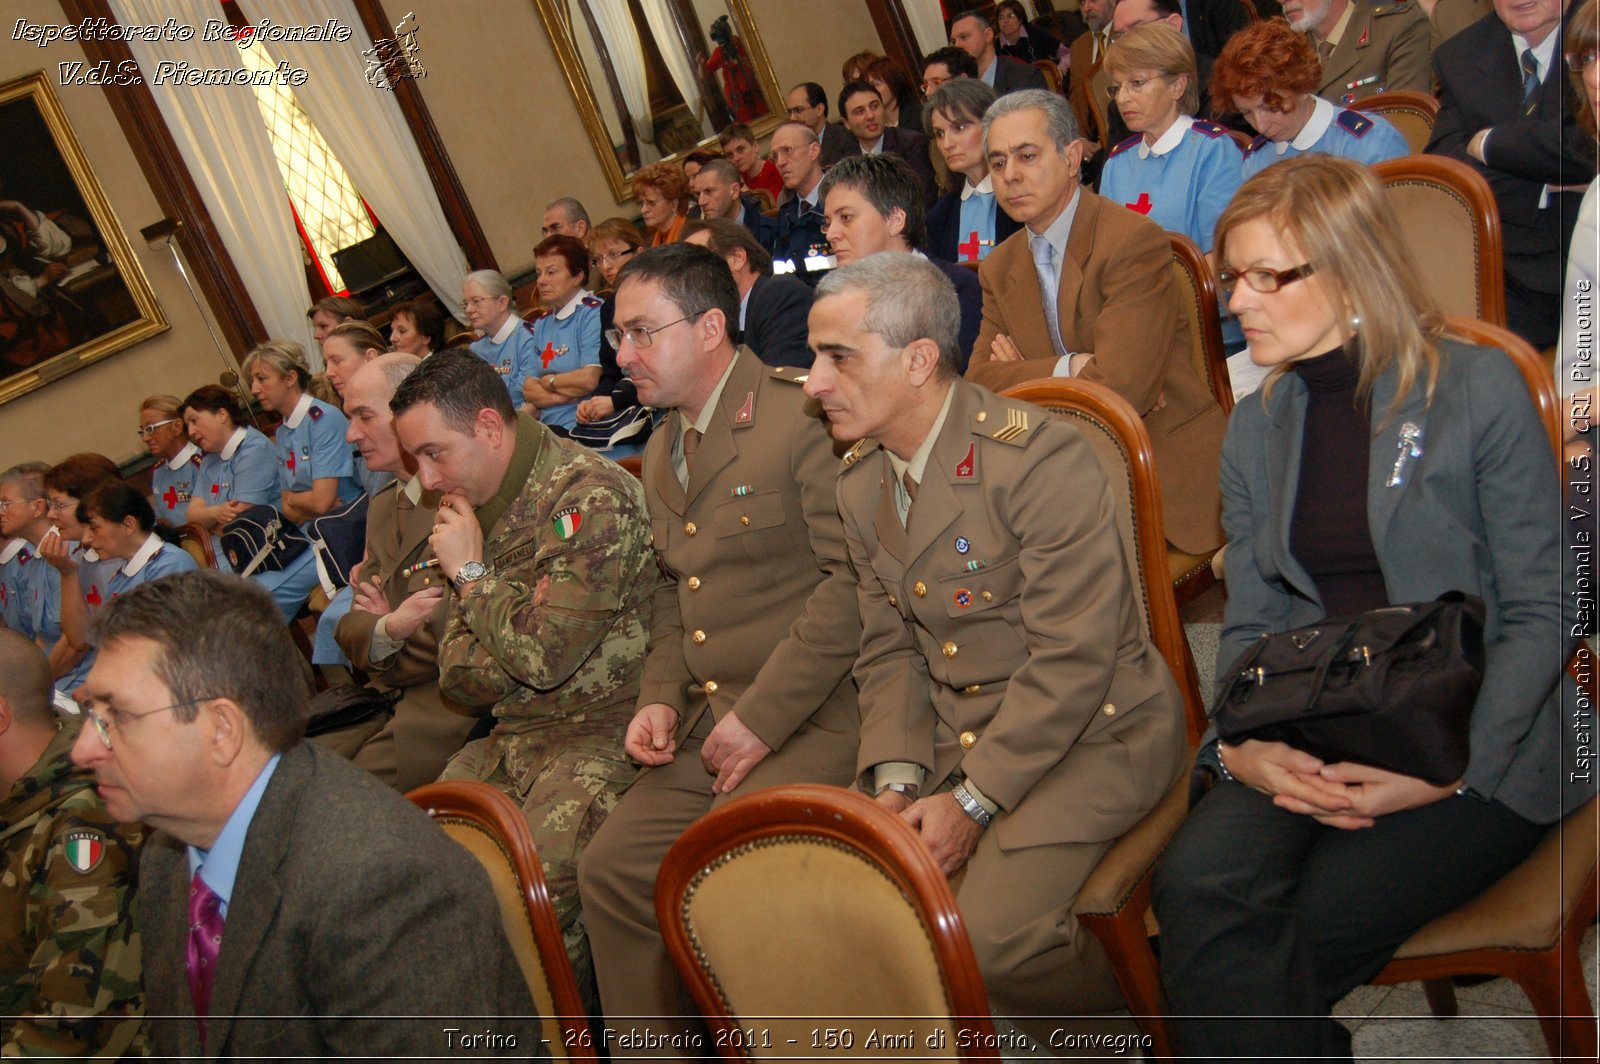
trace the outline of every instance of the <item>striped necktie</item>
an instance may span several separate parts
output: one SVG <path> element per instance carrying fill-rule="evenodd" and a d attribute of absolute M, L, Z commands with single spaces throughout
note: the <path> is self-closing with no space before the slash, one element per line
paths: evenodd
<path fill-rule="evenodd" d="M 1521 55 L 1521 68 L 1524 75 L 1522 101 L 1524 115 L 1531 115 L 1537 104 L 1537 97 L 1541 82 L 1539 77 L 1537 60 L 1534 52 L 1531 48 L 1523 51 Z"/>

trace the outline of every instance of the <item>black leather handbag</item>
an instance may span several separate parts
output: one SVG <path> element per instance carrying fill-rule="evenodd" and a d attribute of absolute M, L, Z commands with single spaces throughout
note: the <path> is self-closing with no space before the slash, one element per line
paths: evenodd
<path fill-rule="evenodd" d="M 1349 761 L 1373 766 L 1442 785 L 1461 779 L 1468 765 L 1470 717 L 1484 671 L 1484 605 L 1480 599 L 1451 591 L 1432 602 L 1393 606 L 1325 620 L 1301 629 L 1264 635 L 1237 660 L 1212 717 L 1219 737 L 1230 745 L 1249 739 L 1282 742 L 1329 762 Z"/>
<path fill-rule="evenodd" d="M 305 550 L 308 544 L 294 523 L 285 518 L 276 508 L 265 504 L 257 504 L 249 507 L 224 526 L 220 533 L 221 547 L 235 573 L 248 578 L 256 573 L 282 570 Z"/>

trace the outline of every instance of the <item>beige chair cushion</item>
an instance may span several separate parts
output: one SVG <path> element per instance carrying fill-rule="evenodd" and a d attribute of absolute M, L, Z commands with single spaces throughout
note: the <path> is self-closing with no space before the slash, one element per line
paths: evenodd
<path fill-rule="evenodd" d="M 1407 109 L 1389 109 L 1382 112 L 1382 116 L 1390 122 L 1404 137 L 1412 154 L 1421 154 L 1432 136 L 1433 124 L 1432 118 L 1420 112 Z"/>
<path fill-rule="evenodd" d="M 1389 200 L 1399 221 L 1403 239 L 1412 250 L 1424 288 L 1444 314 L 1480 318 L 1478 274 L 1483 268 L 1476 237 L 1476 226 L 1471 205 L 1456 192 L 1434 184 L 1417 181 L 1404 181 L 1387 185 Z"/>

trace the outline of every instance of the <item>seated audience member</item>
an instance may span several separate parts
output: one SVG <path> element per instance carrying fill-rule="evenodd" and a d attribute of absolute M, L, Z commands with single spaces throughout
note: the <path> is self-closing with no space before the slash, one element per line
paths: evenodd
<path fill-rule="evenodd" d="M 925 121 L 929 138 L 941 152 L 952 175 L 960 178 L 960 190 L 945 193 L 928 211 L 926 249 L 937 258 L 951 262 L 979 262 L 1021 226 L 998 207 L 983 142 L 982 116 L 996 98 L 992 89 L 975 79 L 958 79 L 940 87 L 928 98 Z"/>
<path fill-rule="evenodd" d="M 925 99 L 930 98 L 941 85 L 952 79 L 964 77 L 976 79 L 978 74 L 977 62 L 963 49 L 948 45 L 929 53 L 923 63 L 921 88 Z"/>
<path fill-rule="evenodd" d="M 998 54 L 1027 63 L 1046 61 L 1056 64 L 1061 70 L 1070 60 L 1066 45 L 1038 25 L 1028 26 L 1027 14 L 1019 0 L 1003 0 L 997 6 L 995 47 Z"/>
<path fill-rule="evenodd" d="M 323 342 L 322 349 L 327 378 L 342 402 L 345 383 L 361 366 L 385 353 L 386 349 L 381 333 L 367 322 L 348 322 L 336 327 Z M 356 478 L 369 498 L 393 479 L 393 473 L 371 470 L 358 452 L 352 455 Z"/>
<path fill-rule="evenodd" d="M 51 467 L 38 461 L 13 465 L 0 474 L 0 536 L 8 541 L 0 556 L 0 600 L 6 627 L 20 632 L 47 650 L 40 638 L 35 619 L 45 602 L 59 601 L 59 578 L 56 570 L 39 556 L 38 545 L 51 529 L 42 477 Z M 49 645 L 53 646 L 58 634 L 49 633 Z"/>
<path fill-rule="evenodd" d="M 516 957 L 501 933 L 499 908 L 484 869 L 412 804 L 327 749 L 300 740 L 309 701 L 301 660 L 271 599 L 255 585 L 226 573 L 185 573 L 141 586 L 107 606 L 95 620 L 98 657 L 87 686 L 86 721 L 71 751 L 76 764 L 93 769 L 111 819 L 149 825 L 139 871 L 139 921 L 151 1035 L 162 1057 L 412 1056 L 425 1046 L 449 1056 L 449 1028 L 476 1030 L 489 1012 L 498 1044 L 543 1057 L 534 1006 Z"/>
<path fill-rule="evenodd" d="M 59 631 L 59 638 L 52 644 L 42 644 L 49 655 L 58 693 L 68 699 L 85 678 L 93 658 L 88 638 L 87 611 L 110 599 L 112 579 L 120 563 L 85 541 L 85 526 L 80 516 L 80 502 L 105 482 L 120 482 L 120 470 L 107 456 L 93 453 L 78 453 L 50 468 L 42 477 L 51 529 L 38 543 L 37 552 L 56 573 L 58 595 L 52 602 L 41 599 L 35 625 L 40 632 Z"/>
<path fill-rule="evenodd" d="M 512 288 L 506 278 L 496 270 L 480 270 L 468 274 L 463 284 L 463 305 L 469 324 L 482 335 L 470 344 L 470 350 L 497 371 L 505 384 L 514 409 L 520 409 L 525 400 L 520 384 L 516 378 L 518 366 L 524 366 L 537 359 L 538 349 L 534 346 L 533 323 L 525 321 L 518 315 Z"/>
<path fill-rule="evenodd" d="M 307 311 L 306 316 L 312 325 L 313 338 L 318 345 L 336 325 L 349 321 L 361 321 L 366 319 L 366 311 L 362 304 L 352 298 L 337 296 L 328 296 L 318 301 Z"/>
<path fill-rule="evenodd" d="M 780 206 L 770 249 L 775 263 L 782 263 L 784 271 L 795 273 L 808 283 L 814 283 L 808 261 L 822 258 L 830 254 L 822 229 L 820 193 L 823 171 L 820 161 L 820 144 L 812 130 L 801 123 L 788 122 L 778 126 L 771 138 L 772 154 L 789 195 Z"/>
<path fill-rule="evenodd" d="M 702 167 L 712 160 L 724 157 L 718 152 L 697 149 L 688 153 L 682 160 L 680 165 L 686 182 L 692 182 Z"/>
<path fill-rule="evenodd" d="M 0 628 L 16 628 L 18 623 L 18 598 L 15 592 L 20 566 L 33 557 L 26 542 L 0 532 Z"/>
<path fill-rule="evenodd" d="M 577 402 L 594 390 L 600 379 L 600 310 L 602 301 L 584 288 L 590 266 L 587 246 L 571 236 L 546 237 L 535 249 L 536 287 L 545 312 L 533 323 L 533 342 L 514 371 L 512 381 L 541 422 L 565 436 L 576 422 Z"/>
<path fill-rule="evenodd" d="M 246 356 L 241 367 L 249 380 L 251 392 L 263 409 L 283 417 L 272 445 L 278 460 L 278 497 L 274 504 L 286 520 L 298 525 L 327 514 L 359 497 L 361 490 L 350 449 L 343 439 L 348 421 L 337 408 L 305 392 L 310 377 L 302 347 L 290 341 L 268 341 Z M 286 621 L 292 620 L 319 582 L 314 550 L 307 549 L 278 570 L 255 572 L 251 578 L 271 593 Z M 241 568 L 249 559 L 240 559 L 234 568 Z"/>
<path fill-rule="evenodd" d="M 615 304 L 614 285 L 620 270 L 644 247 L 644 237 L 632 223 L 623 218 L 610 218 L 600 223 L 593 232 L 590 244 L 591 264 L 600 271 L 606 285 L 600 312 L 601 337 L 600 356 L 601 376 L 593 394 L 579 403 L 576 412 L 578 423 L 590 423 L 605 419 L 620 411 L 638 406 L 637 394 L 632 382 L 622 373 L 617 364 L 617 353 L 607 335 L 612 325 Z"/>
<path fill-rule="evenodd" d="M 756 198 L 745 192 L 739 172 L 731 162 L 724 159 L 708 162 L 689 184 L 700 209 L 700 219 L 726 219 L 745 226 L 764 245 L 770 243 L 776 220 L 767 218 Z"/>
<path fill-rule="evenodd" d="M 762 362 L 770 366 L 808 367 L 812 361 L 807 341 L 807 320 L 812 300 L 811 288 L 793 276 L 773 276 L 771 257 L 747 229 L 725 219 L 689 223 L 684 241 L 708 248 L 724 259 L 733 275 L 739 299 L 737 320 L 732 323 L 736 341 L 750 348 Z"/>
<path fill-rule="evenodd" d="M 244 411 L 234 394 L 218 385 L 205 385 L 186 396 L 180 408 L 189 436 L 204 454 L 195 479 L 196 486 L 186 517 L 188 522 L 215 533 L 251 505 L 278 505 L 279 499 L 277 460 L 271 440 L 246 422 Z M 213 544 L 219 567 L 228 565 L 213 534 Z"/>
<path fill-rule="evenodd" d="M 634 774 L 621 745 L 638 698 L 651 600 L 658 581 L 641 483 L 615 463 L 555 435 L 527 414 L 514 413 L 480 362 L 446 352 L 423 363 L 400 384 L 390 404 L 400 442 L 415 457 L 424 488 L 442 492 L 430 544 L 438 574 L 450 581 L 448 618 L 438 655 L 441 692 L 458 703 L 495 716 L 494 730 L 453 756 L 440 778 L 484 780 L 508 793 L 523 809 L 542 860 L 549 891 L 581 989 L 592 987 L 593 973 L 580 916 L 575 869 L 581 853 Z"/>
<path fill-rule="evenodd" d="M 1001 96 L 1023 89 L 1047 90 L 1048 86 L 1043 73 L 1032 65 L 997 53 L 995 32 L 987 17 L 976 11 L 966 11 L 955 16 L 950 24 L 951 44 L 964 50 L 973 58 L 978 70 L 978 78 Z"/>
<path fill-rule="evenodd" d="M 176 573 L 197 569 L 195 561 L 185 550 L 164 540 L 157 534 L 153 513 L 146 499 L 132 486 L 120 480 L 108 480 L 91 490 L 77 506 L 77 518 L 83 529 L 82 542 L 102 557 L 118 563 L 109 581 L 108 601 L 124 594 L 143 583 Z"/>
<path fill-rule="evenodd" d="M 1161 657 L 1143 630 L 1105 475 L 1083 435 L 1065 421 L 962 381 L 957 370 L 958 307 L 947 277 L 914 256 L 886 253 L 845 266 L 821 280 L 810 323 L 816 359 L 805 384 L 840 442 L 855 440 L 838 481 L 838 502 L 852 567 L 860 579 L 861 652 L 854 669 L 862 704 L 858 785 L 914 828 L 946 876 L 966 872 L 955 892 L 992 1007 L 1044 1044 L 1050 1017 L 1117 1009 L 1122 1001 L 1103 951 L 1071 914 L 1077 891 L 1105 851 L 1159 801 L 1181 769 L 1185 727 L 1181 698 Z M 960 551 L 948 547 L 954 532 L 985 565 L 963 573 Z M 996 425 L 1027 425 L 999 441 L 989 428 Z M 982 598 L 995 608 L 965 610 Z"/>
<path fill-rule="evenodd" d="M 627 731 L 627 752 L 648 767 L 597 835 L 580 865 L 580 885 L 607 1017 L 616 1025 L 633 1016 L 661 1035 L 682 1034 L 695 1009 L 675 977 L 655 919 L 653 887 L 661 861 L 677 836 L 716 803 L 772 785 L 808 782 L 847 786 L 854 778 L 859 718 L 851 672 L 860 644 L 855 582 L 845 557 L 835 498 L 838 458 L 825 424 L 809 406 L 795 375 L 771 370 L 733 342 L 732 328 L 738 294 L 721 260 L 697 248 L 670 248 L 642 254 L 621 275 L 618 294 L 619 354 L 648 404 L 673 411 L 646 451 L 643 480 L 651 516 L 658 526 L 653 552 L 669 581 L 656 597 L 638 708 Z M 760 485 L 770 519 L 738 526 L 736 534 L 713 542 L 694 528 L 721 528 L 721 510 L 749 484 Z"/>
<path fill-rule="evenodd" d="M 420 363 L 413 355 L 387 354 L 369 363 L 352 375 L 345 393 L 345 410 L 350 420 L 346 439 L 357 446 L 370 467 L 393 473 L 396 483 L 373 497 L 367 517 L 366 550 L 350 610 L 337 621 L 334 637 L 350 662 L 379 690 L 401 693 L 393 712 L 379 732 L 361 745 L 352 760 L 402 793 L 437 779 L 447 760 L 463 746 L 475 720 L 468 710 L 453 704 L 438 688 L 438 642 L 444 631 L 448 606 L 443 575 L 427 563 L 433 556 L 429 541 L 434 525 L 439 495 L 425 490 L 416 475 L 416 461 L 400 447 L 388 402 L 399 384 Z"/>
<path fill-rule="evenodd" d="M 1560 490 L 1547 438 L 1519 371 L 1505 354 L 1445 335 L 1379 180 L 1350 161 L 1313 157 L 1272 168 L 1247 182 L 1219 221 L 1216 248 L 1231 306 L 1251 338 L 1251 358 L 1274 374 L 1234 410 L 1223 455 L 1228 594 L 1217 664 L 1219 677 L 1261 636 L 1314 624 L 1323 618 L 1433 599 L 1449 590 L 1480 597 L 1486 610 L 1483 681 L 1471 708 L 1471 755 L 1461 779 L 1437 783 L 1351 762 L 1331 763 L 1279 741 L 1206 742 L 1200 759 L 1216 779 L 1168 846 L 1155 879 L 1154 900 L 1162 931 L 1162 975 L 1182 1053 L 1198 1058 L 1350 1059 L 1350 1031 L 1329 1015 L 1335 1003 L 1378 971 L 1412 932 L 1473 898 L 1521 862 L 1555 821 L 1593 797 L 1593 775 L 1551 771 L 1581 756 L 1561 708 L 1582 703 L 1562 667 L 1569 649 L 1562 619 L 1559 523 L 1532 515 L 1557 509 Z M 1389 460 L 1419 422 L 1425 435 L 1407 471 Z"/>
<path fill-rule="evenodd" d="M 859 81 L 846 84 L 839 94 L 840 111 L 846 126 L 856 139 L 856 149 L 847 156 L 889 154 L 898 156 L 906 161 L 918 181 L 925 207 L 933 202 L 937 191 L 937 180 L 930 158 L 927 138 L 919 132 L 885 125 L 881 97 L 869 82 Z"/>
<path fill-rule="evenodd" d="M 1108 43 L 1134 27 L 1162 21 L 1182 33 L 1191 43 L 1196 53 L 1203 93 L 1211 66 L 1233 35 L 1252 23 L 1250 13 L 1241 0 L 1117 0 L 1112 10 Z M 1269 18 L 1273 12 L 1263 11 L 1262 18 Z"/>
<path fill-rule="evenodd" d="M 171 527 L 188 523 L 187 510 L 196 488 L 198 470 L 203 460 L 202 452 L 188 437 L 180 409 L 182 404 L 177 396 L 161 394 L 147 397 L 140 405 L 138 436 L 154 460 L 151 470 L 151 499 L 158 521 Z"/>
<path fill-rule="evenodd" d="M 862 51 L 851 56 L 842 64 L 841 75 L 843 82 L 865 80 L 866 69 L 875 61 L 884 57 L 872 51 Z"/>
<path fill-rule="evenodd" d="M 562 197 L 546 205 L 542 221 L 542 235 L 546 238 L 559 235 L 569 236 L 587 242 L 590 231 L 590 221 L 588 213 L 580 201 L 572 197 Z"/>
<path fill-rule="evenodd" d="M 860 156 L 843 160 L 823 178 L 824 227 L 839 266 L 883 252 L 922 253 L 915 250 L 926 241 L 925 216 L 913 173 L 903 160 L 894 157 Z M 971 270 L 940 260 L 930 260 L 948 277 L 957 294 L 961 320 L 957 342 L 958 360 L 964 371 L 977 337 L 983 312 L 983 291 Z"/>
<path fill-rule="evenodd" d="M 864 79 L 876 89 L 883 104 L 885 124 L 889 127 L 923 132 L 923 106 L 916 88 L 901 66 L 893 60 L 886 58 L 872 62 L 867 69 Z"/>
<path fill-rule="evenodd" d="M 1444 41 L 1477 22 L 1495 10 L 1493 0 L 1433 0 L 1431 9 L 1428 13 L 1431 26 L 1431 43 L 1435 52 Z M 1424 2 L 1425 11 L 1428 5 Z"/>
<path fill-rule="evenodd" d="M 438 305 L 430 299 L 423 298 L 399 304 L 393 309 L 390 326 L 390 345 L 393 350 L 423 359 L 446 348 L 444 317 Z"/>
<path fill-rule="evenodd" d="M 770 159 L 763 159 L 754 134 L 748 125 L 738 122 L 722 130 L 719 137 L 724 156 L 729 162 L 733 163 L 743 178 L 745 186 L 752 189 L 762 189 L 770 193 L 776 202 L 783 189 L 781 179 Z"/>
<path fill-rule="evenodd" d="M 1000 98 L 986 114 L 985 135 L 999 204 L 1026 226 L 982 263 L 983 323 L 966 376 L 997 391 L 1027 380 L 1053 376 L 1080 376 L 1113 388 L 1139 412 L 1151 437 L 1160 481 L 1167 538 L 1182 551 L 1200 555 L 1221 545 L 1217 460 L 1226 419 L 1190 361 L 1191 337 L 1166 235 L 1154 222 L 1081 188 L 1077 176 L 1083 150 L 1070 109 L 1061 97 L 1041 91 Z"/>
<path fill-rule="evenodd" d="M 1409 146 L 1397 129 L 1383 117 L 1341 108 L 1315 95 L 1320 68 L 1313 46 L 1282 22 L 1256 22 L 1232 37 L 1211 71 L 1210 91 L 1215 107 L 1237 112 L 1258 134 L 1245 154 L 1242 173 L 1247 178 L 1282 159 L 1308 153 L 1324 153 L 1368 164 L 1409 154 Z"/>
<path fill-rule="evenodd" d="M 682 227 L 687 218 L 689 200 L 687 183 L 680 168 L 675 163 L 659 162 L 642 168 L 633 175 L 632 191 L 639 204 L 642 221 L 653 246 L 678 241 Z"/>
<path fill-rule="evenodd" d="M 1572 293 L 1563 293 L 1560 263 L 1565 261 L 1581 201 L 1581 189 L 1594 175 L 1594 141 L 1576 129 L 1576 117 L 1584 105 L 1559 68 L 1566 0 L 1540 0 L 1536 4 L 1495 0 L 1495 17 L 1482 19 L 1440 46 L 1433 59 L 1440 87 L 1441 107 L 1427 151 L 1455 158 L 1470 165 L 1488 180 L 1499 210 L 1503 239 L 1507 315 L 1510 328 L 1539 349 L 1556 342 L 1563 304 L 1572 300 Z"/>
<path fill-rule="evenodd" d="M 824 89 L 815 82 L 805 82 L 791 89 L 786 99 L 788 121 L 803 124 L 816 135 L 821 146 L 820 165 L 825 169 L 849 153 L 849 147 L 852 142 L 850 135 L 842 126 L 828 121 L 828 100 Z"/>
<path fill-rule="evenodd" d="M 1385 91 L 1432 92 L 1430 24 L 1422 4 L 1406 0 L 1285 0 L 1284 16 L 1291 28 L 1306 35 L 1323 63 L 1317 95 L 1343 106 Z"/>
<path fill-rule="evenodd" d="M 0 630 L 0 821 L 7 900 L 0 927 L 0 1042 L 6 1057 L 117 1057 L 143 1055 L 144 998 L 141 980 L 141 948 L 133 917 L 137 855 L 143 832 L 138 824 L 118 824 L 108 813 L 89 772 L 74 767 L 69 756 L 77 731 L 76 722 L 66 723 L 52 710 L 50 669 L 40 649 L 19 632 Z"/>
<path fill-rule="evenodd" d="M 1088 30 L 1071 43 L 1066 92 L 1080 130 L 1086 135 L 1092 135 L 1094 131 L 1090 94 L 1093 90 L 1091 80 L 1099 69 L 1108 48 L 1112 17 L 1117 0 L 1081 0 L 1079 9 Z"/>
<path fill-rule="evenodd" d="M 1595 345 L 1594 318 L 1594 295 L 1586 302 L 1577 298 L 1566 299 L 1555 378 L 1564 400 L 1562 419 L 1569 439 L 1585 433 L 1593 440 L 1592 428 L 1600 415 L 1595 409 L 1597 372 L 1600 368 Z M 1577 126 L 1591 138 L 1595 138 L 1600 117 L 1600 5 L 1594 0 L 1584 0 L 1569 22 L 1564 42 L 1570 75 L 1586 104 L 1577 113 Z M 1571 245 L 1564 291 L 1571 296 L 1594 292 L 1600 281 L 1600 177 L 1590 183 L 1582 199 Z"/>

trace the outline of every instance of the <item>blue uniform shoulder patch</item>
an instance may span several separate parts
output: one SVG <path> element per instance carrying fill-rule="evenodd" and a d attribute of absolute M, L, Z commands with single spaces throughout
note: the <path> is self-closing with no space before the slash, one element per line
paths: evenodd
<path fill-rule="evenodd" d="M 1265 148 L 1272 141 L 1265 135 L 1259 135 L 1254 138 L 1245 154 L 1248 155 Z"/>
<path fill-rule="evenodd" d="M 1223 126 L 1205 119 L 1195 119 L 1191 128 L 1196 132 L 1211 139 L 1227 135 L 1227 131 Z"/>
<path fill-rule="evenodd" d="M 191 464 L 197 467 L 201 465 L 203 461 L 203 455 L 198 453 L 190 458 L 190 464 Z"/>
<path fill-rule="evenodd" d="M 1353 110 L 1346 109 L 1340 111 L 1335 119 L 1335 124 L 1358 139 L 1365 136 L 1376 125 L 1372 119 L 1361 113 Z"/>
<path fill-rule="evenodd" d="M 585 307 L 598 309 L 603 306 L 604 302 L 600 297 L 591 294 L 584 297 L 581 301 L 581 305 Z"/>
<path fill-rule="evenodd" d="M 1109 154 L 1107 158 L 1114 157 L 1120 153 L 1137 145 L 1142 139 L 1142 134 L 1133 134 L 1122 142 L 1115 146 Z"/>
<path fill-rule="evenodd" d="M 522 328 L 530 334 L 534 334 L 536 322 L 544 317 L 548 312 L 542 310 L 534 319 L 524 319 L 522 323 Z"/>
<path fill-rule="evenodd" d="M 309 414 L 310 418 L 314 421 L 319 420 L 323 416 L 323 412 L 322 408 L 314 404 L 310 409 Z"/>

